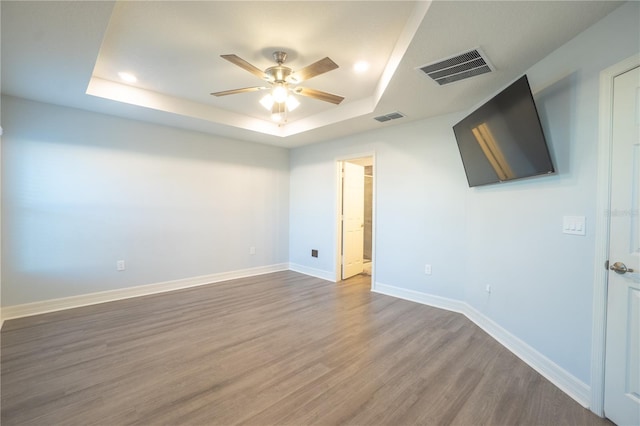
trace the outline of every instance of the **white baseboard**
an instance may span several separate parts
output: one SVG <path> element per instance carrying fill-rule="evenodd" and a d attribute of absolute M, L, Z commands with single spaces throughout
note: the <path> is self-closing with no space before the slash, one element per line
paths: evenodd
<path fill-rule="evenodd" d="M 333 282 L 336 282 L 335 272 L 321 270 L 301 265 L 293 263 L 289 263 L 289 270 L 322 279 Z"/>
<path fill-rule="evenodd" d="M 1 311 L 1 316 L 2 323 L 6 320 L 85 306 L 136 297 L 160 293 L 240 278 L 287 270 L 289 265 L 284 263 L 233 271 L 225 272 L 157 283 L 127 288 L 106 291 L 23 304 L 3 307 Z"/>
<path fill-rule="evenodd" d="M 376 282 L 371 291 L 378 293 L 411 301 L 463 314 L 518 357 L 587 409 L 590 404 L 590 387 L 480 312 L 465 302 L 438 296 Z M 294 264 L 277 264 L 266 266 L 214 274 L 121 289 L 94 293 L 25 304 L 3 307 L 0 312 L 0 328 L 6 320 L 129 298 L 149 295 L 224 281 L 286 270 L 290 270 L 334 282 L 335 278 L 334 273 Z"/>
<path fill-rule="evenodd" d="M 548 358 L 471 306 L 467 304 L 467 311 L 463 313 L 468 318 L 548 380 L 584 407 L 589 409 L 591 397 L 589 386 L 568 372 Z"/>
<path fill-rule="evenodd" d="M 467 304 L 456 300 L 428 294 L 416 291 L 389 285 L 376 282 L 372 291 L 378 293 L 387 295 L 443 309 L 454 312 L 465 314 Z"/>
<path fill-rule="evenodd" d="M 568 372 L 532 347 L 468 304 L 454 299 L 450 299 L 380 283 L 375 283 L 372 291 L 379 293 L 463 314 L 497 341 L 517 356 L 544 377 L 584 407 L 589 409 L 591 394 L 591 390 L 589 386 Z"/>

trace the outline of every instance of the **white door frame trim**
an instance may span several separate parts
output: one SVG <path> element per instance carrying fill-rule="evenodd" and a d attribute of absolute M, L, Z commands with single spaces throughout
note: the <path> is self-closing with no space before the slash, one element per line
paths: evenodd
<path fill-rule="evenodd" d="M 591 411 L 600 416 L 604 417 L 604 387 L 607 291 L 608 273 L 603 266 L 608 259 L 609 247 L 609 226 L 611 182 L 612 121 L 613 105 L 613 86 L 614 78 L 640 65 L 640 54 L 636 54 L 602 71 L 600 77 L 599 134 L 598 141 L 596 203 L 595 250 L 593 297 L 593 310 L 591 364 Z"/>
<path fill-rule="evenodd" d="M 347 161 L 363 158 L 371 157 L 373 166 L 372 193 L 372 252 L 371 254 L 372 258 L 371 285 L 373 290 L 375 281 L 376 261 L 376 184 L 377 180 L 376 163 L 376 158 L 375 151 L 340 157 L 335 158 L 336 178 L 336 270 L 336 277 L 335 282 L 342 281 L 342 261 L 341 257 L 342 243 L 342 225 L 341 220 L 342 198 L 342 178 L 341 163 Z"/>

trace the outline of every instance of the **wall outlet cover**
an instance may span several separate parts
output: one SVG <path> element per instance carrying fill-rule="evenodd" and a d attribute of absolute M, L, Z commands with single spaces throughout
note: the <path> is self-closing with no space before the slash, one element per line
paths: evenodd
<path fill-rule="evenodd" d="M 582 236 L 586 235 L 586 220 L 585 216 L 563 216 L 563 234 L 578 235 Z"/>

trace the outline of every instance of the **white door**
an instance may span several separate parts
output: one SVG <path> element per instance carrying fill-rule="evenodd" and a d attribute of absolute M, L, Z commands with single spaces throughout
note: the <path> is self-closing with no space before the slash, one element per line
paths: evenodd
<path fill-rule="evenodd" d="M 364 167 L 356 164 L 345 162 L 343 164 L 343 199 L 342 203 L 343 207 L 342 213 L 343 225 L 342 270 L 342 280 L 363 272 L 364 216 Z"/>
<path fill-rule="evenodd" d="M 605 416 L 619 425 L 640 425 L 640 226 L 639 209 L 640 203 L 640 68 L 636 68 L 615 78 L 613 91 L 612 160 L 610 222 L 609 274 L 608 279 L 605 379 Z"/>

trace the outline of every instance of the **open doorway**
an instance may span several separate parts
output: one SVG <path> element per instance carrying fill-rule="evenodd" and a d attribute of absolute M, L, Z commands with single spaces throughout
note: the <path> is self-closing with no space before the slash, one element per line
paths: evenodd
<path fill-rule="evenodd" d="M 357 275 L 367 275 L 371 277 L 374 272 L 374 172 L 374 156 L 369 156 L 338 161 L 339 182 L 338 189 L 338 261 L 337 270 L 338 280 L 344 280 Z"/>

